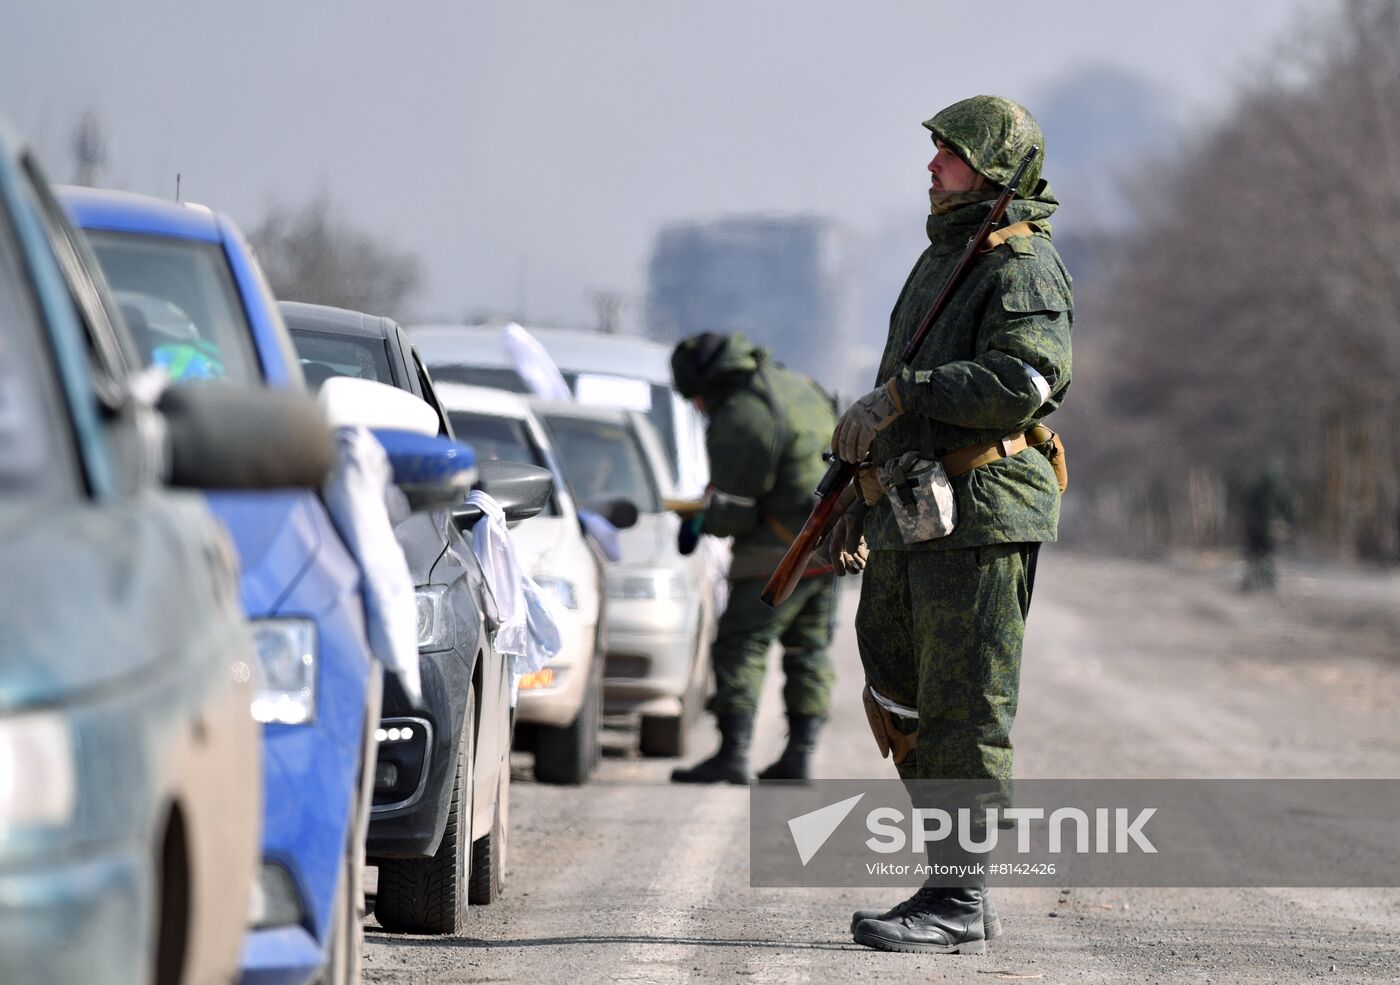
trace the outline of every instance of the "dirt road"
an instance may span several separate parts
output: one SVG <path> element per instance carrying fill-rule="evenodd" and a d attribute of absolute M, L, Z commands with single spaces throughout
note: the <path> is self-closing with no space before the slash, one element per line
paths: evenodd
<path fill-rule="evenodd" d="M 1042 982 L 1395 982 L 1400 977 L 1400 890 L 999 889 L 1007 931 L 985 957 L 886 955 L 852 944 L 847 929 L 851 910 L 897 899 L 867 890 L 756 890 L 748 887 L 747 792 L 740 788 L 686 789 L 665 782 L 673 762 L 638 760 L 625 733 L 617 733 L 595 783 L 581 790 L 531 784 L 522 758 L 514 779 L 509 884 L 505 900 L 476 910 L 473 936 L 466 939 L 402 938 L 367 928 L 366 979 L 373 982 L 838 982 L 853 981 Z M 1075 556 L 1051 547 L 1041 561 L 1024 663 L 1021 712 L 1014 732 L 1019 777 L 1400 777 L 1400 731 L 1393 705 L 1400 688 L 1400 575 L 1337 570 L 1286 570 L 1278 597 L 1239 595 L 1232 562 L 1156 564 Z M 836 706 L 818 756 L 819 776 L 885 775 L 859 705 L 860 668 L 850 625 L 856 594 L 848 591 L 835 649 L 840 677 Z M 783 727 L 773 672 L 759 726 L 756 761 L 761 767 L 780 751 Z M 697 747 L 709 751 L 714 740 L 706 725 Z"/>

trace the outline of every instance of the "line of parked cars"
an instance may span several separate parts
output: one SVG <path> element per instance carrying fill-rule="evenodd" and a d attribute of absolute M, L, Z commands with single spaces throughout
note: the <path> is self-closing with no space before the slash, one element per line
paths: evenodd
<path fill-rule="evenodd" d="M 604 717 L 636 723 L 643 754 L 679 756 L 704 694 L 723 558 L 701 552 L 681 557 L 666 500 L 703 489 L 702 421 L 670 388 L 663 347 L 637 340 L 539 332 L 575 399 L 534 399 L 504 354 L 500 330 L 438 326 L 407 331 L 385 316 L 275 300 L 249 247 L 229 218 L 205 207 L 109 191 L 50 187 L 28 145 L 0 125 L 0 673 L 0 982 L 242 982 L 266 985 L 359 981 L 367 863 L 378 870 L 372 913 L 386 931 L 463 934 L 470 904 L 492 903 L 506 886 L 512 748 L 530 751 L 538 781 L 583 784 L 599 762 Z M 509 613 L 477 540 L 495 521 L 468 490 L 481 489 L 503 510 L 518 566 L 546 601 L 559 637 L 540 667 L 497 645 Z M 390 575 L 406 568 L 416 621 L 411 674 L 386 643 Z M 352 451 L 351 434 L 371 434 L 391 480 L 367 499 L 344 494 L 375 470 Z M 392 535 L 392 560 L 359 531 L 367 515 Z"/>
<path fill-rule="evenodd" d="M 461 410 L 461 433 L 481 436 L 521 427 L 553 462 L 581 510 L 607 512 L 620 500 L 637 507 L 637 523 L 620 533 L 618 559 L 603 572 L 603 609 L 599 616 L 603 713 L 638 721 L 640 752 L 654 756 L 684 756 L 688 736 L 702 706 L 709 679 L 707 656 L 723 594 L 728 557 L 723 543 L 705 537 L 703 550 L 682 556 L 675 545 L 679 519 L 665 507 L 666 500 L 700 496 L 708 480 L 702 416 L 671 385 L 668 348 L 648 340 L 561 329 L 539 329 L 532 333 L 560 371 L 574 398 L 567 402 L 530 397 L 530 383 L 511 354 L 501 326 L 424 325 L 408 330 L 424 361 Z M 528 462 L 531 449 L 519 441 L 499 444 L 498 453 Z M 529 745 L 531 731 L 523 728 L 520 742 Z M 541 688 L 560 687 L 553 681 L 538 681 Z M 512 404 L 504 393 L 523 395 Z"/>

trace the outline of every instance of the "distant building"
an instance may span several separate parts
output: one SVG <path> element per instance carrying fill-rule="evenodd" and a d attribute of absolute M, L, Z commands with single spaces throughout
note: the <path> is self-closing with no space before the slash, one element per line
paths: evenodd
<path fill-rule="evenodd" d="M 752 215 L 672 223 L 662 227 L 656 236 L 649 265 L 646 322 L 648 336 L 668 344 L 703 331 L 740 331 L 772 350 L 779 361 L 818 380 L 826 389 L 849 392 L 858 383 L 853 364 L 865 361 L 865 355 L 853 352 L 849 318 L 850 275 L 845 236 L 831 220 L 814 216 L 783 217 Z"/>

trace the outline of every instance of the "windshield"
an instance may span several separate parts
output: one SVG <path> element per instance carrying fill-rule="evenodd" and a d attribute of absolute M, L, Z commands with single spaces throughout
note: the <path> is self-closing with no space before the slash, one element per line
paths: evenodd
<path fill-rule="evenodd" d="M 531 439 L 523 420 L 496 415 L 449 410 L 447 414 L 457 440 L 471 445 L 479 459 L 510 461 L 549 469 L 549 464 Z M 552 496 L 546 515 L 558 515 L 559 510 Z"/>
<path fill-rule="evenodd" d="M 292 328 L 291 334 L 307 384 L 316 391 L 324 381 L 334 376 L 343 376 L 380 382 L 392 386 L 396 385 L 391 372 L 387 345 L 383 339 L 317 332 Z"/>
<path fill-rule="evenodd" d="M 175 382 L 226 380 L 247 383 L 261 382 L 262 376 L 252 347 L 250 327 L 221 245 L 171 237 L 96 230 L 87 233 L 144 363 L 165 368 Z"/>
<path fill-rule="evenodd" d="M 620 498 L 630 500 L 642 514 L 660 512 L 659 494 L 636 437 L 628 427 L 614 422 L 547 414 L 544 419 L 574 494 L 585 509 L 600 511 L 609 500 Z"/>
<path fill-rule="evenodd" d="M 673 479 L 677 476 L 679 458 L 675 423 L 672 408 L 673 390 L 668 386 L 635 378 L 564 372 L 564 378 L 581 403 L 599 406 L 614 406 L 640 410 L 651 419 L 660 435 L 668 457 Z"/>

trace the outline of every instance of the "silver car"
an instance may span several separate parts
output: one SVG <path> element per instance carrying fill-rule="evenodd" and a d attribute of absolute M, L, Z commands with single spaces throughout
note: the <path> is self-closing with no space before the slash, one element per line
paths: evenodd
<path fill-rule="evenodd" d="M 604 670 L 605 713 L 640 715 L 640 744 L 643 755 L 684 756 L 685 741 L 702 702 L 708 677 L 706 658 L 715 620 L 706 559 L 699 551 L 683 557 L 676 547 L 679 519 L 662 506 L 673 490 L 665 449 L 652 423 L 641 411 L 558 402 L 531 401 L 536 415 L 544 424 L 581 508 L 604 512 L 618 499 L 628 499 L 639 511 L 636 525 L 620 533 L 622 559 L 606 571 L 606 654 Z"/>

